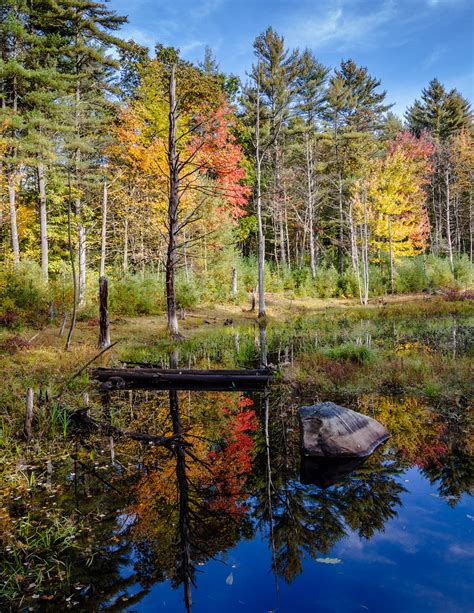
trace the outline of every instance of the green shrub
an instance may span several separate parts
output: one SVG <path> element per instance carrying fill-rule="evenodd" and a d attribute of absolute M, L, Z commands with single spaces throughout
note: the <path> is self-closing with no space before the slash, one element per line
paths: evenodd
<path fill-rule="evenodd" d="M 16 325 L 22 322 L 34 325 L 41 324 L 47 319 L 49 307 L 48 292 L 47 286 L 43 279 L 41 268 L 38 264 L 32 261 L 22 261 L 17 268 L 7 270 L 0 275 L 0 319 L 6 324 Z"/>
<path fill-rule="evenodd" d="M 396 267 L 395 274 L 395 291 L 398 293 L 420 292 L 426 290 L 428 286 L 428 279 L 425 265 L 423 257 L 416 257 L 414 258 L 408 258 L 399 263 Z"/>
<path fill-rule="evenodd" d="M 164 289 L 162 283 L 156 275 L 146 275 L 142 277 L 139 275 L 131 275 L 118 279 L 111 279 L 109 283 L 109 309 L 111 316 L 120 315 L 130 316 L 142 314 L 145 315 L 150 315 L 161 314 L 163 307 L 163 295 Z"/>
<path fill-rule="evenodd" d="M 177 279 L 176 286 L 176 300 L 178 308 L 192 308 L 198 305 L 201 299 L 201 293 L 199 290 L 199 284 L 205 286 L 204 280 L 196 278 L 194 275 L 189 275 L 189 279 L 187 279 L 183 276 L 179 275 Z M 207 291 L 207 299 L 209 300 L 212 292 Z"/>
<path fill-rule="evenodd" d="M 454 276 L 458 284 L 463 288 L 472 288 L 474 285 L 474 264 L 470 260 L 467 254 L 462 255 L 454 259 Z"/>
<path fill-rule="evenodd" d="M 322 298 L 327 298 L 335 296 L 337 294 L 338 286 L 338 274 L 336 270 L 333 266 L 325 268 L 318 268 L 316 275 L 315 286 L 317 295 Z"/>
<path fill-rule="evenodd" d="M 359 363 L 364 363 L 372 361 L 375 355 L 373 350 L 365 345 L 360 345 L 352 343 L 346 343 L 336 347 L 327 349 L 324 352 L 326 356 L 332 359 L 337 360 L 349 361 Z"/>
<path fill-rule="evenodd" d="M 429 255 L 426 259 L 426 272 L 428 283 L 428 287 L 431 289 L 443 289 L 455 286 L 455 280 L 451 270 L 449 260 L 446 258 L 437 257 L 433 255 Z"/>
<path fill-rule="evenodd" d="M 354 269 L 350 266 L 339 278 L 339 292 L 341 296 L 346 297 L 359 297 L 359 287 L 358 282 L 357 275 Z"/>
<path fill-rule="evenodd" d="M 379 265 L 371 264 L 369 267 L 369 294 L 371 297 L 384 295 L 387 291 L 387 280 Z"/>

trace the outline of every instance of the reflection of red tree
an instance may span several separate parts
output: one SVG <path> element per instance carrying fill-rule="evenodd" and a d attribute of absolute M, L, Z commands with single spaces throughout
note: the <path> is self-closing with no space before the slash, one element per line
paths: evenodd
<path fill-rule="evenodd" d="M 242 396 L 238 402 L 237 409 L 224 407 L 222 411 L 225 418 L 221 431 L 223 438 L 223 443 L 220 449 L 209 452 L 208 458 L 212 471 L 212 485 L 216 491 L 216 496 L 212 503 L 213 508 L 240 514 L 245 511 L 243 500 L 245 496 L 244 488 L 248 475 L 252 469 L 252 454 L 254 441 L 250 433 L 255 431 L 257 427 L 255 410 L 246 407 L 253 406 L 253 400 Z"/>
<path fill-rule="evenodd" d="M 448 446 L 444 440 L 445 426 L 441 423 L 432 423 L 427 426 L 430 432 L 420 440 L 415 450 L 412 452 L 402 448 L 402 453 L 407 460 L 412 464 L 414 464 L 420 468 L 425 468 L 429 466 L 441 466 L 443 459 L 448 452 Z"/>

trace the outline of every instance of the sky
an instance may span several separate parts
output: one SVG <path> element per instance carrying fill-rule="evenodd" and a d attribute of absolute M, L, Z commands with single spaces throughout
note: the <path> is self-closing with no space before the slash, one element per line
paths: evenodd
<path fill-rule="evenodd" d="M 387 101 L 394 104 L 393 111 L 402 116 L 432 78 L 436 77 L 448 88 L 457 88 L 469 101 L 474 101 L 474 0 L 165 0 L 111 0 L 108 7 L 122 15 L 128 15 L 129 23 L 122 28 L 120 36 L 148 46 L 152 51 L 156 42 L 180 48 L 182 57 L 191 61 L 201 61 L 206 45 L 212 49 L 221 70 L 239 75 L 244 81 L 254 59 L 252 44 L 255 38 L 269 26 L 284 36 L 287 47 L 310 48 L 321 63 L 333 68 L 349 57 L 358 64 L 368 67 L 370 74 L 380 79 L 387 94 Z"/>

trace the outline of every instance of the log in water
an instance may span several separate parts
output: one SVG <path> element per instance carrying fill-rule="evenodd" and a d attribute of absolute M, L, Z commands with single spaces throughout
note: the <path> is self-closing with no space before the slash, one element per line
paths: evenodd
<path fill-rule="evenodd" d="M 232 391 L 242 391 L 254 389 L 262 389 L 266 387 L 273 374 L 272 369 L 230 370 L 198 370 L 176 369 L 140 368 L 97 368 L 92 371 L 92 377 L 101 382 L 103 390 L 143 388 L 162 390 L 166 389 Z"/>

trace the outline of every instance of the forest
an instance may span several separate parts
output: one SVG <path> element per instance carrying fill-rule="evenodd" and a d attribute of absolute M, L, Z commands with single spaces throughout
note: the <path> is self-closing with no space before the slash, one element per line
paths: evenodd
<path fill-rule="evenodd" d="M 128 19 L 103 0 L 0 0 L 0 361 L 4 382 L 0 394 L 0 610 L 10 611 L 146 611 L 159 605 L 170 611 L 285 610 L 466 610 L 470 600 L 466 534 L 472 534 L 474 470 L 472 386 L 474 271 L 474 124 L 469 95 L 433 76 L 399 116 L 380 78 L 349 54 L 336 65 L 325 65 L 312 48 L 290 46 L 277 28 L 269 27 L 255 37 L 244 76 L 223 71 L 210 45 L 195 63 L 177 48 L 156 40 L 153 49 L 125 36 Z M 391 435 L 389 441 L 362 464 L 332 468 L 306 465 L 300 454 L 298 408 L 329 400 L 379 420 Z M 220 388 L 213 370 L 232 380 Z"/>
<path fill-rule="evenodd" d="M 2 322 L 45 320 L 50 310 L 60 316 L 74 308 L 85 317 L 96 302 L 97 276 L 110 276 L 113 312 L 130 315 L 168 312 L 170 332 L 178 332 L 177 311 L 201 304 L 243 299 L 255 288 L 258 298 L 258 315 L 265 315 L 265 290 L 318 297 L 355 297 L 365 305 L 371 296 L 469 287 L 472 282 L 473 234 L 472 176 L 472 114 L 469 102 L 456 89 L 448 90 L 435 78 L 422 90 L 402 120 L 394 115 L 380 80 L 349 58 L 336 67 L 323 66 L 310 50 L 288 49 L 282 37 L 270 27 L 254 40 L 254 66 L 249 66 L 247 81 L 222 73 L 209 48 L 198 66 L 181 59 L 178 50 L 157 44 L 153 55 L 136 43 L 118 38 L 125 20 L 102 3 L 78 2 L 2 3 L 1 113 L 1 254 L 4 263 L 0 288 Z"/>

